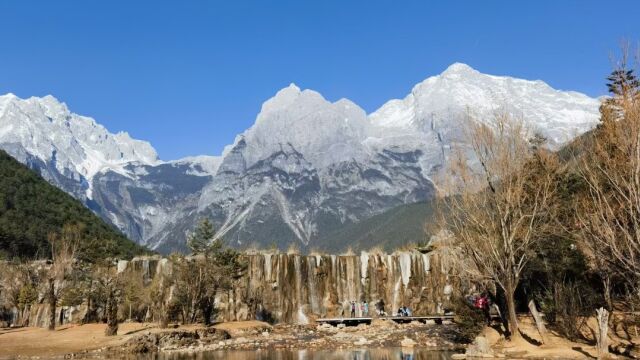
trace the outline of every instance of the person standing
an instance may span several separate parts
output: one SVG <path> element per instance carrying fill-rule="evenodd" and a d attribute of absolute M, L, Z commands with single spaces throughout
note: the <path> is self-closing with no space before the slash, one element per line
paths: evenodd
<path fill-rule="evenodd" d="M 363 308 L 363 315 L 364 317 L 368 317 L 369 309 L 369 305 L 367 301 L 364 301 Z"/>
<path fill-rule="evenodd" d="M 355 316 L 356 306 L 355 301 L 351 301 L 351 317 L 354 318 Z"/>
<path fill-rule="evenodd" d="M 385 308 L 385 304 L 383 299 L 380 299 L 378 303 L 378 308 L 380 317 L 381 316 L 386 316 Z"/>
<path fill-rule="evenodd" d="M 484 294 L 483 292 L 481 299 L 482 299 L 481 304 L 481 309 L 483 313 L 487 326 L 490 326 L 491 324 L 490 306 L 491 306 L 489 298 L 486 292 Z"/>

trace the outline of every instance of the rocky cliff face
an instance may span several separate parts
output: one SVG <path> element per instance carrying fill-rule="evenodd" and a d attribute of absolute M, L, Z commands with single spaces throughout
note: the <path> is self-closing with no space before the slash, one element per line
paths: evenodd
<path fill-rule="evenodd" d="M 220 235 L 236 246 L 257 245 L 261 247 L 276 246 L 283 250 L 293 244 L 304 249 L 323 248 L 322 239 L 335 230 L 401 205 L 431 199 L 435 191 L 434 179 L 442 175 L 453 147 L 465 148 L 463 130 L 467 117 L 491 125 L 496 112 L 510 114 L 521 119 L 534 131 L 546 136 L 552 149 L 588 130 L 597 122 L 599 101 L 578 93 L 558 91 L 539 81 L 531 81 L 483 74 L 463 64 L 454 64 L 439 75 L 430 77 L 414 87 L 404 99 L 390 101 L 369 116 L 356 104 L 346 99 L 330 102 L 314 91 L 301 89 L 292 84 L 264 103 L 254 125 L 238 136 L 219 157 L 202 156 L 172 161 L 160 161 L 149 143 L 131 139 L 126 133 L 112 134 L 92 119 L 71 113 L 67 107 L 52 97 L 20 99 L 10 94 L 0 97 L 0 146 L 21 161 L 36 169 L 48 180 L 78 198 L 137 242 L 160 251 L 184 250 L 186 234 L 203 215 L 214 219 Z"/>
<path fill-rule="evenodd" d="M 390 314 L 402 306 L 409 306 L 417 316 L 442 312 L 448 301 L 453 280 L 451 270 L 438 254 L 425 254 L 410 252 L 390 254 L 368 254 L 364 252 L 360 255 L 342 256 L 309 256 L 278 254 L 253 255 L 248 258 L 248 275 L 241 280 L 239 287 L 219 297 L 221 316 L 228 320 L 239 320 L 269 317 L 291 323 L 306 323 L 318 317 L 350 317 L 350 301 L 360 304 L 367 300 L 370 308 L 369 315 L 376 318 L 375 304 L 383 299 L 386 312 Z M 355 315 L 364 316 L 359 307 Z"/>
<path fill-rule="evenodd" d="M 401 306 L 408 306 L 416 316 L 441 313 L 450 305 L 449 301 L 454 291 L 459 291 L 460 285 L 456 280 L 454 267 L 446 253 L 436 252 L 425 254 L 417 252 L 398 252 L 391 254 L 371 254 L 363 252 L 359 255 L 319 255 L 311 256 L 278 253 L 245 255 L 244 260 L 247 265 L 244 275 L 234 285 L 233 289 L 218 295 L 216 302 L 219 320 L 259 320 L 305 324 L 322 317 L 350 317 L 350 304 L 352 300 L 359 304 L 365 301 L 369 302 L 369 316 L 377 318 L 376 305 L 382 299 L 386 313 L 391 314 Z M 129 279 L 142 278 L 144 284 L 150 285 L 153 279 L 160 274 L 171 276 L 172 267 L 168 259 L 157 257 L 144 257 L 126 261 L 120 261 L 117 266 L 118 271 Z M 56 318 L 64 323 L 82 321 L 87 311 L 87 305 L 58 308 Z M 47 304 L 43 303 L 32 305 L 29 316 L 29 325 L 46 327 L 49 318 Z M 363 316 L 359 307 L 355 315 Z"/>
<path fill-rule="evenodd" d="M 280 253 L 244 255 L 247 266 L 244 276 L 236 282 L 232 290 L 219 294 L 216 303 L 220 320 L 272 319 L 276 321 L 291 323 L 307 323 L 318 317 L 350 317 L 350 301 L 360 303 L 367 301 L 370 306 L 369 316 L 377 317 L 374 305 L 382 299 L 386 312 L 390 314 L 401 306 L 408 306 L 417 315 L 441 313 L 447 305 L 453 291 L 459 286 L 454 279 L 455 270 L 447 258 L 440 253 L 399 252 L 392 254 L 370 254 L 363 252 L 359 255 L 322 255 L 310 256 Z M 140 276 L 149 280 L 168 267 L 170 263 L 158 258 L 135 259 L 130 263 L 121 261 L 117 269 L 129 277 Z M 358 308 L 356 316 L 363 316 Z"/>

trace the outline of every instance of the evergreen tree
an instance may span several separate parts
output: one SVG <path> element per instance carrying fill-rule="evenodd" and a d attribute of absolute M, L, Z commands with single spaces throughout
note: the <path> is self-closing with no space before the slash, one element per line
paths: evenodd
<path fill-rule="evenodd" d="M 213 250 L 213 247 L 220 247 L 219 241 L 212 241 L 215 235 L 215 231 L 212 223 L 207 218 L 203 218 L 199 223 L 196 228 L 193 234 L 190 234 L 188 238 L 187 244 L 193 254 L 204 254 L 206 255 Z"/>
<path fill-rule="evenodd" d="M 214 239 L 215 233 L 212 223 L 204 217 L 199 223 L 194 231 L 188 238 L 188 245 L 193 254 L 203 255 L 204 258 L 189 260 L 182 258 L 173 259 L 175 271 L 176 291 L 175 298 L 179 304 L 177 304 L 182 310 L 184 320 L 188 322 L 195 322 L 199 310 L 205 324 L 209 325 L 215 310 L 214 306 L 215 298 L 218 292 L 231 289 L 235 280 L 239 278 L 245 267 L 237 251 L 226 246 L 221 239 Z"/>
<path fill-rule="evenodd" d="M 633 69 L 628 70 L 623 66 L 615 70 L 607 78 L 607 86 L 608 90 L 612 95 L 621 97 L 632 96 L 632 97 L 637 95 L 640 88 L 640 82 L 635 74 Z"/>
<path fill-rule="evenodd" d="M 92 261 L 108 257 L 130 257 L 147 252 L 144 248 L 127 239 L 124 235 L 93 213 L 79 201 L 49 183 L 32 170 L 17 161 L 4 151 L 0 149 L 0 258 L 15 259 L 49 258 L 51 253 L 50 245 L 47 239 L 50 233 L 62 233 L 64 226 L 82 226 L 82 242 L 78 244 L 78 257 L 83 260 Z"/>

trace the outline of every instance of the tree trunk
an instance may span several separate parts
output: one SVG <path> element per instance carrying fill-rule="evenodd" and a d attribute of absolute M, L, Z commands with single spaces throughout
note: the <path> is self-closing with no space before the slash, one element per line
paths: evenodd
<path fill-rule="evenodd" d="M 55 283 L 54 279 L 48 278 L 48 287 L 49 315 L 49 319 L 48 330 L 54 330 L 56 323 L 56 309 L 57 299 L 55 295 Z"/>
<path fill-rule="evenodd" d="M 118 328 L 117 309 L 117 301 L 115 295 L 115 290 L 110 286 L 108 290 L 109 292 L 108 296 L 106 309 L 107 315 L 107 327 L 105 330 L 105 336 L 113 336 L 117 335 Z"/>
<path fill-rule="evenodd" d="M 168 320 L 167 307 L 164 302 L 163 298 L 159 311 L 159 328 L 164 329 L 168 328 Z"/>
<path fill-rule="evenodd" d="M 168 328 L 168 319 L 167 315 L 164 310 L 161 310 L 161 312 L 159 316 L 160 318 L 159 326 L 161 329 L 165 329 Z"/>
<path fill-rule="evenodd" d="M 609 276 L 603 274 L 602 278 L 604 294 L 605 301 L 607 305 L 608 310 L 613 310 L 613 306 L 611 296 L 611 281 Z"/>
<path fill-rule="evenodd" d="M 515 297 L 514 299 L 515 287 L 512 281 L 508 280 L 506 285 L 505 294 L 507 305 L 508 316 L 509 330 L 508 336 L 513 339 L 514 338 L 519 338 L 520 336 L 517 317 L 515 305 Z"/>
<path fill-rule="evenodd" d="M 596 310 L 598 326 L 596 337 L 597 344 L 596 345 L 597 349 L 598 359 L 605 359 L 609 358 L 608 339 L 607 332 L 608 334 L 608 323 L 609 313 L 605 308 L 600 308 Z"/>
<path fill-rule="evenodd" d="M 542 344 L 546 344 L 548 342 L 547 339 L 547 334 L 545 325 L 542 317 L 538 311 L 535 304 L 533 300 L 530 300 L 529 304 L 528 305 L 530 311 L 535 321 L 537 329 L 540 335 Z"/>

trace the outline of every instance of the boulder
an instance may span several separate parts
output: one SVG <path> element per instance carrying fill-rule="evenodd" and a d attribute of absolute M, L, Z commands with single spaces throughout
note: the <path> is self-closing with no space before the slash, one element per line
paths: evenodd
<path fill-rule="evenodd" d="M 198 338 L 204 340 L 208 342 L 216 342 L 221 340 L 225 340 L 231 338 L 231 336 L 228 332 L 224 330 L 211 327 L 201 329 L 197 329 L 196 332 Z"/>
<path fill-rule="evenodd" d="M 413 339 L 406 337 L 401 341 L 401 347 L 406 348 L 414 347 L 417 344 Z"/>
<path fill-rule="evenodd" d="M 473 343 L 468 345 L 465 354 L 467 358 L 478 357 L 493 357 L 494 355 L 493 350 L 492 350 L 486 337 L 482 336 L 478 336 L 474 339 Z"/>

